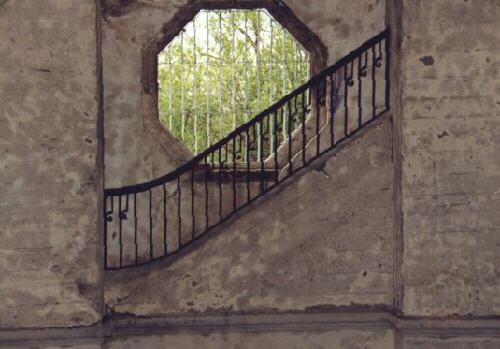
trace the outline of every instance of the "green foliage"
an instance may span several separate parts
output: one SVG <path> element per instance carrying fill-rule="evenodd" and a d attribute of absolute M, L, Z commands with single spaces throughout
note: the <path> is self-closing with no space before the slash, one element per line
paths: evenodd
<path fill-rule="evenodd" d="M 263 10 L 237 10 L 233 11 L 202 11 L 159 56 L 159 106 L 161 122 L 177 137 L 183 140 L 194 153 L 198 153 L 225 136 L 236 127 L 242 124 L 306 81 L 309 75 L 309 54 L 297 43 L 293 37 L 276 22 Z"/>

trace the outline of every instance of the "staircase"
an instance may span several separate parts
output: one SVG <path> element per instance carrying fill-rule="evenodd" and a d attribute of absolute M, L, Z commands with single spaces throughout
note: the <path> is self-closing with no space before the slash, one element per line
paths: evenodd
<path fill-rule="evenodd" d="M 389 110 L 389 31 L 385 30 L 367 41 L 358 48 L 258 115 L 229 134 L 206 150 L 172 172 L 149 182 L 120 188 L 106 189 L 104 193 L 105 241 L 105 268 L 111 270 L 143 265 L 158 259 L 173 255 L 184 249 L 211 229 L 222 224 L 233 215 L 278 186 L 284 185 L 287 179 L 308 166 L 320 156 L 344 143 L 370 123 Z"/>

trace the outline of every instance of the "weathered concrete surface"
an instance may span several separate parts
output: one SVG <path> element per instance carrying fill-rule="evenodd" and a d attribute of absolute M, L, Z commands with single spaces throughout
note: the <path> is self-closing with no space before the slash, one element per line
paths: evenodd
<path fill-rule="evenodd" d="M 103 59 L 105 102 L 105 135 L 106 187 L 116 187 L 144 182 L 160 176 L 178 167 L 181 163 L 163 149 L 158 137 L 150 133 L 145 127 L 143 113 L 153 113 L 153 111 L 143 108 L 141 76 L 142 78 L 142 49 L 176 13 L 178 7 L 186 4 L 187 0 L 165 1 L 156 0 L 147 2 L 139 1 L 130 8 L 124 16 L 114 17 L 109 12 L 102 24 L 103 30 Z"/>
<path fill-rule="evenodd" d="M 500 347 L 500 339 L 493 337 L 490 338 L 486 337 L 479 338 L 471 336 L 470 338 L 463 337 L 447 339 L 427 338 L 406 338 L 404 341 L 404 345 L 402 349 L 496 349 Z"/>
<path fill-rule="evenodd" d="M 327 161 L 321 171 L 310 170 L 295 181 L 290 183 L 280 192 L 267 197 L 248 213 L 226 226 L 220 233 L 209 237 L 204 245 L 165 268 L 131 274 L 130 270 L 106 275 L 105 297 L 107 305 L 116 311 L 145 315 L 192 312 L 242 312 L 307 310 L 356 305 L 392 306 L 392 286 L 391 133 L 390 120 L 386 118 Z"/>
<path fill-rule="evenodd" d="M 491 315 L 500 313 L 500 142 L 500 15 L 500 2 L 495 0 L 473 1 L 437 1 L 431 2 L 404 0 L 399 15 L 402 20 L 401 77 L 401 108 L 395 113 L 402 118 L 402 202 L 404 250 L 403 276 L 404 300 L 402 310 L 406 315 L 427 316 L 443 316 L 453 314 Z"/>
<path fill-rule="evenodd" d="M 98 210 L 99 174 L 96 163 L 97 148 L 96 25 L 95 0 L 16 0 L 0 2 L 0 232 L 0 327 L 37 327 L 89 325 L 100 319 L 99 281 L 101 273 L 99 257 L 100 237 L 97 225 Z"/>
<path fill-rule="evenodd" d="M 106 177 L 106 187 L 116 187 L 138 183 L 153 179 L 174 169 L 182 163 L 179 159 L 190 157 L 170 149 L 176 144 L 157 134 L 153 134 L 143 124 L 154 111 L 148 107 L 147 95 L 142 96 L 141 81 L 142 59 L 142 50 L 176 14 L 180 8 L 190 2 L 186 0 L 139 0 L 129 1 L 107 0 L 108 15 L 103 23 L 104 38 L 103 43 L 105 99 Z M 384 13 L 385 4 L 383 0 L 362 0 L 350 1 L 347 7 L 343 1 L 335 0 L 316 0 L 312 2 L 305 2 L 301 0 L 286 0 L 285 3 L 292 9 L 299 19 L 318 35 L 329 50 L 329 64 L 334 62 L 385 28 Z"/>
<path fill-rule="evenodd" d="M 285 0 L 285 2 L 294 12 L 313 32 L 317 34 L 328 49 L 329 64 L 333 64 L 339 59 L 344 56 L 367 40 L 385 29 L 385 0 L 358 0 L 346 2 L 337 0 L 316 0 L 312 1 L 294 0 Z"/>
<path fill-rule="evenodd" d="M 318 349 L 353 349 L 357 348 L 370 349 L 392 349 L 394 344 L 392 331 L 388 330 L 338 330 L 340 331 L 301 332 L 247 333 L 243 332 L 217 333 L 190 333 L 171 335 L 133 337 L 123 340 L 111 341 L 106 348 L 113 349 L 129 349 L 141 347 L 154 349 L 158 348 L 175 349 L 179 348 L 194 349 L 200 348 L 211 349 L 221 348 L 230 349 L 274 349 L 278 348 L 295 349 L 313 348 Z"/>

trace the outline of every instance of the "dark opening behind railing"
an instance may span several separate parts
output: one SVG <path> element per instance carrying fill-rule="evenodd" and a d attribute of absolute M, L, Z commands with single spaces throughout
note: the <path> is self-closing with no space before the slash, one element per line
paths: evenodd
<path fill-rule="evenodd" d="M 385 30 L 371 39 L 245 124 L 239 127 L 206 150 L 172 172 L 149 182 L 115 189 L 106 189 L 104 194 L 105 240 L 105 269 L 117 269 L 145 264 L 157 259 L 176 253 L 200 237 L 209 230 L 227 220 L 231 215 L 278 185 L 321 155 L 347 139 L 389 109 L 389 65 L 389 31 Z"/>

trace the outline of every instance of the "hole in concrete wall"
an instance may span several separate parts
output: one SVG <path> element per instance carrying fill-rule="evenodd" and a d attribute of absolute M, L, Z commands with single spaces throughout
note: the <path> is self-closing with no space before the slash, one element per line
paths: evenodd
<path fill-rule="evenodd" d="M 302 23 L 284 3 L 278 0 L 231 0 L 225 1 L 195 0 L 180 9 L 143 50 L 142 86 L 144 124 L 160 142 L 165 150 L 182 164 L 195 153 L 199 153 L 241 124 L 250 119 L 326 67 L 328 52 L 321 40 Z M 255 45 L 255 34 L 247 39 L 245 35 L 245 13 L 248 21 L 248 29 L 251 36 L 252 25 L 257 26 L 257 14 L 260 14 L 261 35 L 258 44 L 261 51 L 267 51 L 267 55 L 262 55 L 257 65 L 256 48 L 250 48 L 252 37 Z M 220 54 L 218 34 L 219 18 L 221 18 L 224 44 Z M 209 25 L 197 30 L 195 41 L 193 23 L 205 24 L 207 20 L 207 11 Z M 240 27 L 235 29 L 234 51 L 232 17 Z M 179 62 L 179 55 L 184 51 L 184 63 Z M 199 78 L 185 78 L 189 73 Z M 285 47 L 284 60 L 281 51 L 281 46 Z M 239 52 L 234 58 L 232 52 Z M 271 38 L 273 47 L 271 56 Z"/>
<path fill-rule="evenodd" d="M 158 55 L 159 115 L 161 122 L 176 137 L 184 142 L 193 153 L 199 153 L 222 138 L 269 106 L 307 81 L 310 76 L 310 53 L 282 26 L 264 9 L 248 10 L 201 10 Z"/>

